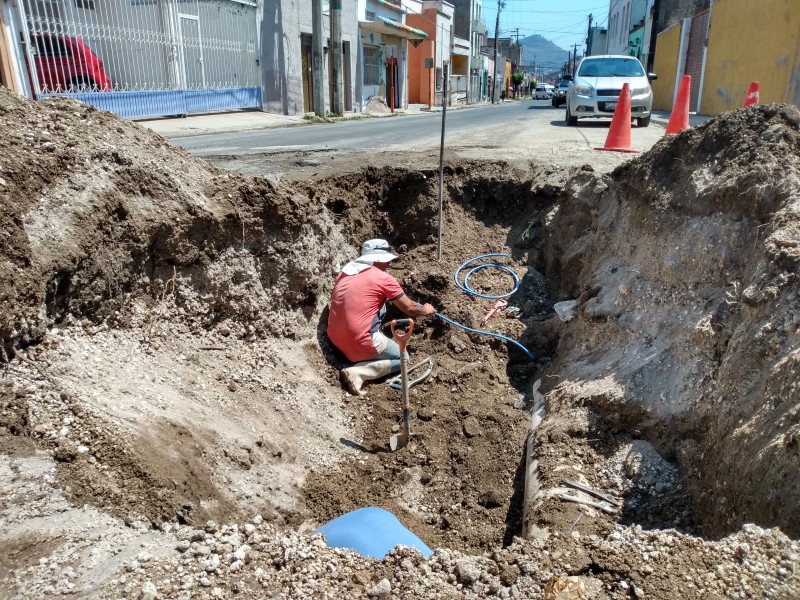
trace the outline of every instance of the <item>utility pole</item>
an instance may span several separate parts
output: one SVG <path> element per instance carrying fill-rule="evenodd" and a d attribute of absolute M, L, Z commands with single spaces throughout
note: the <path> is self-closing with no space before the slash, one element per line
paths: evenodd
<path fill-rule="evenodd" d="M 660 4 L 661 0 L 654 0 L 651 14 L 652 18 L 651 35 L 646 61 L 646 65 L 647 72 L 652 71 L 653 67 L 656 46 L 658 27 L 657 28 L 660 9 Z"/>
<path fill-rule="evenodd" d="M 577 44 L 573 44 L 573 48 L 572 69 L 572 75 L 574 79 L 576 69 L 577 57 Z"/>
<path fill-rule="evenodd" d="M 516 40 L 515 44 L 516 46 L 517 59 L 516 62 L 518 67 L 522 66 L 523 59 L 522 52 L 522 48 L 519 43 L 519 28 L 514 28 Z"/>
<path fill-rule="evenodd" d="M 588 21 L 587 44 L 587 55 L 592 56 L 592 25 L 593 15 L 590 13 L 588 17 Z"/>
<path fill-rule="evenodd" d="M 324 51 L 324 33 L 322 0 L 312 0 L 312 59 L 311 72 L 312 82 L 312 98 L 315 116 L 325 117 L 325 95 L 323 69 L 324 61 L 323 57 Z"/>
<path fill-rule="evenodd" d="M 342 46 L 342 0 L 330 0 L 330 7 L 331 29 L 331 45 L 333 89 L 332 106 L 332 111 L 339 116 L 343 116 L 344 112 L 344 104 Z"/>
<path fill-rule="evenodd" d="M 443 164 L 447 102 L 448 90 L 448 74 L 449 60 L 443 63 L 443 84 L 442 107 L 442 119 L 440 151 L 439 162 L 438 197 L 439 204 L 438 217 L 438 231 L 437 254 L 437 260 L 441 261 L 442 255 L 442 234 L 443 212 Z"/>
<path fill-rule="evenodd" d="M 497 103 L 496 94 L 496 87 L 498 67 L 498 45 L 499 25 L 501 9 L 503 5 L 502 0 L 498 0 L 494 45 L 494 72 L 492 80 L 492 104 Z"/>

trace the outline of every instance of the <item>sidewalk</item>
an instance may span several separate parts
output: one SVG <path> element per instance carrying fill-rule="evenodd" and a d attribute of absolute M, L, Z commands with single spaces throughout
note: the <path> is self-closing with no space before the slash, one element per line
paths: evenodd
<path fill-rule="evenodd" d="M 302 115 L 296 116 L 280 115 L 253 110 L 251 111 L 240 111 L 194 115 L 183 117 L 165 117 L 156 119 L 138 120 L 138 124 L 168 138 L 195 136 L 212 133 L 224 133 L 282 127 L 307 124 Z"/>
<path fill-rule="evenodd" d="M 671 113 L 668 111 L 652 111 L 651 116 L 652 122 L 661 124 L 666 127 Z M 690 113 L 689 120 L 690 127 L 695 127 L 704 123 L 715 117 Z"/>

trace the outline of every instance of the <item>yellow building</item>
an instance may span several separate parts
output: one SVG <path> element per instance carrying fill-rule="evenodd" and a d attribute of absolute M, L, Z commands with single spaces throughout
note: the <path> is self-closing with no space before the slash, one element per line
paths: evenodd
<path fill-rule="evenodd" d="M 703 85 L 701 108 L 702 114 L 716 114 L 741 107 L 751 81 L 760 81 L 760 103 L 776 102 L 800 105 L 800 2 L 796 0 L 762 0 L 756 3 L 749 0 L 719 0 L 713 4 Z"/>
<path fill-rule="evenodd" d="M 678 62 L 682 28 L 682 24 L 678 23 L 658 35 L 653 70 L 660 77 L 651 83 L 654 95 L 653 104 L 653 110 L 671 111 L 674 99 L 677 67 Z"/>
<path fill-rule="evenodd" d="M 671 110 L 676 90 L 684 74 L 689 73 L 693 76 L 690 110 L 707 115 L 714 115 L 741 107 L 751 82 L 760 81 L 760 103 L 784 103 L 800 105 L 800 0 L 716 0 L 708 13 L 700 13 L 691 18 L 684 19 L 658 35 L 654 67 L 659 79 L 653 83 L 655 110 Z"/>

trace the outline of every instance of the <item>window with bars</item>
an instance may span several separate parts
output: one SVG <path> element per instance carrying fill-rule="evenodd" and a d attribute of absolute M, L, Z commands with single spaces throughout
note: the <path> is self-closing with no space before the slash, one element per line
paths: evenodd
<path fill-rule="evenodd" d="M 381 56 L 380 47 L 364 45 L 364 74 L 363 85 L 379 85 L 381 80 Z"/>

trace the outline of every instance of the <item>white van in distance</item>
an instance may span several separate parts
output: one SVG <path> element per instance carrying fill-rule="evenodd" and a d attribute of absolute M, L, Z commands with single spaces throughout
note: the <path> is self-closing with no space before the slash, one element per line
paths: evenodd
<path fill-rule="evenodd" d="M 534 95 L 534 99 L 552 99 L 554 92 L 554 86 L 547 84 L 538 84 L 535 90 Z"/>

